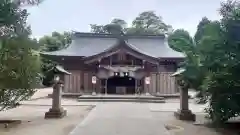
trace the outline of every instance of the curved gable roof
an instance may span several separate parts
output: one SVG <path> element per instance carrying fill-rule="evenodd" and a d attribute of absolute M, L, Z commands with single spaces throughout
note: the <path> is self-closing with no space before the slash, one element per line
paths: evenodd
<path fill-rule="evenodd" d="M 43 52 L 42 54 L 46 55 L 61 56 L 81 56 L 86 57 L 98 54 L 113 46 L 117 43 L 117 39 L 111 38 L 93 38 L 83 37 L 81 38 L 73 39 L 72 43 L 66 48 L 57 51 L 49 52 Z"/>
<path fill-rule="evenodd" d="M 119 40 L 116 35 L 108 34 L 83 33 L 76 33 L 73 38 L 72 42 L 68 47 L 58 51 L 50 52 L 46 52 L 40 53 L 44 55 L 61 56 L 75 56 L 88 57 L 96 55 L 111 49 L 112 48 L 117 45 Z M 166 41 L 162 35 L 146 35 L 138 36 L 130 35 L 126 35 L 126 42 L 129 47 L 138 52 L 151 57 L 160 58 L 183 58 L 184 56 L 183 54 L 175 51 L 169 47 Z"/>
<path fill-rule="evenodd" d="M 149 55 L 153 57 L 160 58 L 182 58 L 184 57 L 183 53 L 178 52 L 170 48 L 166 40 L 167 39 L 128 39 L 128 44 L 129 44 L 133 46 L 138 50 L 143 53 Z"/>

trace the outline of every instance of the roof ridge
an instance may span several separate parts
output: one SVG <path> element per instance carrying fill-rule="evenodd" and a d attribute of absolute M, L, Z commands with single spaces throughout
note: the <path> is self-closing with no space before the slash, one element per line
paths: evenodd
<path fill-rule="evenodd" d="M 74 31 L 73 33 L 73 37 L 75 38 L 84 37 L 90 37 L 95 38 L 93 37 L 106 38 L 119 38 L 120 35 L 120 37 L 131 38 L 164 38 L 166 37 L 165 34 L 127 34 L 123 35 L 117 34 L 104 33 L 100 33 L 84 32 L 78 32 Z"/>

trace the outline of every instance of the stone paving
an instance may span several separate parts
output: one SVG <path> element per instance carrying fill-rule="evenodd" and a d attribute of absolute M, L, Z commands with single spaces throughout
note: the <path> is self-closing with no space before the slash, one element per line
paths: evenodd
<path fill-rule="evenodd" d="M 27 106 L 23 105 L 16 108 L 5 111 L 1 111 L 0 114 L 0 119 L 3 120 L 20 120 L 23 122 L 20 124 L 12 124 L 7 128 L 2 124 L 0 124 L 0 135 L 68 135 L 75 127 L 75 126 L 83 120 L 85 116 L 87 116 L 91 108 L 91 106 L 64 106 L 64 108 L 69 111 L 68 112 L 67 116 L 62 119 L 44 119 L 44 113 L 49 110 L 49 106 Z"/>
<path fill-rule="evenodd" d="M 62 104 L 65 106 L 70 106 L 93 105 L 97 105 L 87 116 L 83 121 L 79 121 L 79 123 L 68 135 L 160 135 L 158 134 L 164 135 L 168 135 L 170 134 L 165 127 L 166 121 L 175 120 L 173 116 L 173 111 L 176 111 L 179 107 L 179 99 L 170 100 L 166 100 L 166 103 L 123 103 L 119 102 L 117 103 L 109 102 L 103 103 L 105 102 L 79 102 L 75 99 L 63 99 Z M 25 105 L 36 106 L 51 106 L 51 98 L 44 98 L 48 93 L 49 89 L 45 89 L 30 101 L 25 101 L 21 103 Z M 197 105 L 191 102 L 191 99 L 189 105 L 191 110 L 196 113 L 202 113 L 205 105 Z M 36 98 L 38 100 L 33 100 Z"/>
<path fill-rule="evenodd" d="M 149 109 L 154 112 L 173 112 L 179 109 L 180 107 L 179 102 L 175 102 L 167 101 L 167 102 L 163 104 L 159 104 L 149 103 L 148 106 L 149 104 Z M 203 105 L 199 104 L 189 103 L 189 109 L 194 113 L 203 113 L 205 108 L 208 105 Z"/>
<path fill-rule="evenodd" d="M 134 103 L 99 103 L 94 110 L 91 111 L 89 115 L 85 118 L 85 120 L 78 125 L 70 134 L 71 135 L 159 135 L 161 132 L 161 135 L 169 135 L 168 131 L 165 128 L 163 122 L 162 124 L 160 120 L 154 118 L 148 106 L 148 104 Z"/>

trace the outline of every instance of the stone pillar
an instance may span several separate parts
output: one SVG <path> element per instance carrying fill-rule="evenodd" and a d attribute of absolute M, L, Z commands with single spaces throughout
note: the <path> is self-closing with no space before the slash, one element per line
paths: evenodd
<path fill-rule="evenodd" d="M 188 90 L 183 90 L 183 88 L 180 92 L 180 109 L 183 110 L 189 110 L 188 99 Z"/>
<path fill-rule="evenodd" d="M 180 109 L 176 112 L 174 112 L 175 117 L 180 120 L 195 121 L 196 118 L 194 117 L 196 117 L 195 114 L 192 113 L 190 109 L 189 111 L 188 95 L 188 88 L 183 88 L 181 89 L 180 90 Z"/>
<path fill-rule="evenodd" d="M 61 105 L 61 101 L 62 95 L 61 96 L 62 91 L 62 87 L 63 87 L 62 83 L 58 82 L 56 84 L 55 83 L 53 87 L 52 102 L 52 108 L 50 108 L 48 112 L 45 113 L 45 117 L 46 119 L 49 118 L 61 118 L 65 116 L 66 116 L 67 111 L 63 109 Z"/>

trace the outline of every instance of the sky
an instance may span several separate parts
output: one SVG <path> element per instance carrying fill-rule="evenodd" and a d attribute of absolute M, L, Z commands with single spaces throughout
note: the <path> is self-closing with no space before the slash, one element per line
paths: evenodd
<path fill-rule="evenodd" d="M 31 25 L 33 37 L 39 38 L 45 35 L 50 35 L 54 31 L 62 32 L 65 31 L 69 31 L 90 32 L 90 24 L 106 24 L 110 22 L 113 18 L 120 18 L 124 20 L 130 24 L 133 19 L 140 13 L 144 11 L 155 11 L 156 14 L 161 16 L 163 20 L 166 24 L 172 25 L 174 29 L 182 28 L 190 32 L 191 35 L 194 35 L 197 25 L 201 18 L 205 16 L 212 20 L 216 20 L 220 19 L 218 12 L 220 5 L 221 0 L 45 0 L 40 5 L 28 8 L 30 14 L 27 22 Z"/>

